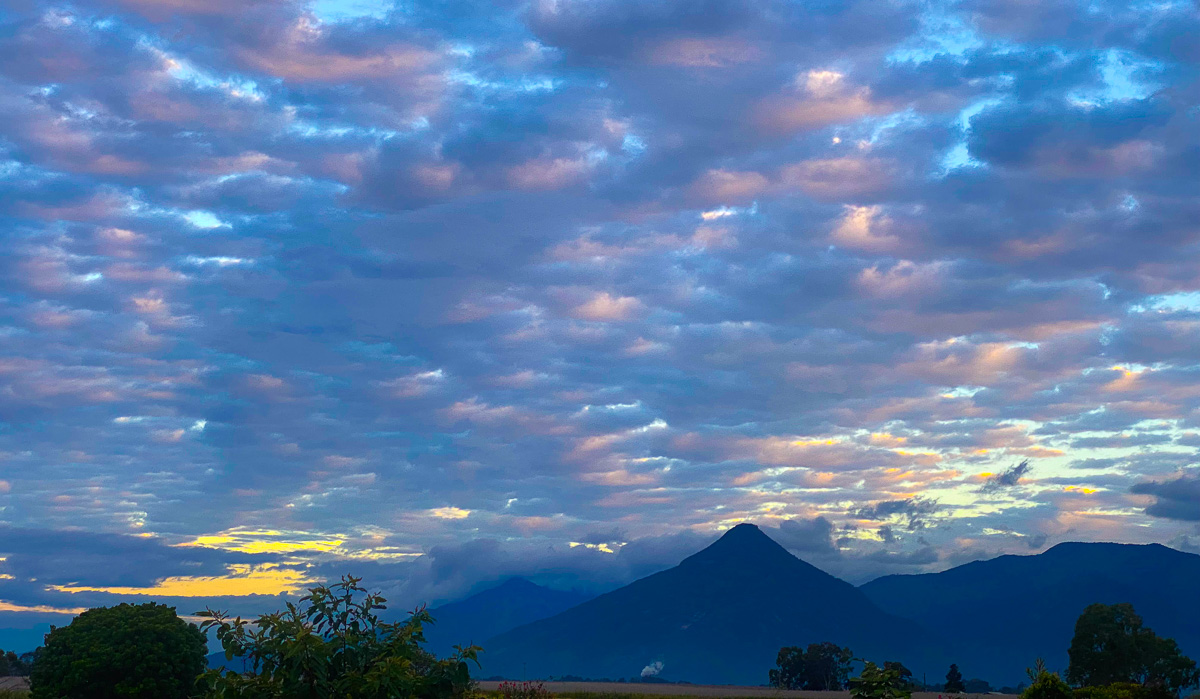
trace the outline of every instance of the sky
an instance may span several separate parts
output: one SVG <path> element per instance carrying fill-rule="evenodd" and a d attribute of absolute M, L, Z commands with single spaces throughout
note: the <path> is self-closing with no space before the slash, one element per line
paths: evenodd
<path fill-rule="evenodd" d="M 1004 553 L 1036 553 L 1062 541 L 1156 542 L 1200 552 L 1200 5 L 1183 1 L 943 0 L 568 0 L 417 2 L 214 0 L 11 1 L 0 13 L 0 628 L 29 631 L 88 606 L 161 598 L 188 614 L 207 605 L 263 612 L 303 586 L 351 572 L 404 605 L 453 599 L 510 574 L 562 587 L 606 589 L 676 563 L 737 522 L 753 521 L 800 557 L 856 583 L 884 574 L 932 571 Z"/>

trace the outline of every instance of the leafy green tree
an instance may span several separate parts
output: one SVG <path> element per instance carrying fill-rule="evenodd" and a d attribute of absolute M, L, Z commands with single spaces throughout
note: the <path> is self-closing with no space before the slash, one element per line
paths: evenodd
<path fill-rule="evenodd" d="M 946 676 L 946 682 L 944 686 L 944 691 L 948 693 L 961 693 L 965 691 L 965 686 L 961 672 L 956 664 L 951 664 L 948 672 Z"/>
<path fill-rule="evenodd" d="M 203 630 L 214 629 L 228 659 L 244 658 L 246 672 L 210 670 L 201 678 L 209 699 L 453 699 L 461 697 L 472 687 L 467 661 L 477 661 L 478 647 L 457 647 L 454 656 L 439 660 L 421 648 L 423 625 L 434 621 L 427 611 L 418 608 L 405 622 L 384 622 L 376 614 L 386 608 L 386 599 L 359 586 L 361 579 L 347 576 L 333 586 L 314 586 L 297 604 L 287 603 L 285 611 L 262 615 L 253 623 L 209 609 L 198 614 L 204 617 Z"/>
<path fill-rule="evenodd" d="M 788 646 L 780 649 L 777 655 L 776 668 L 769 670 L 769 684 L 773 687 L 789 690 L 797 690 L 802 688 L 804 683 L 804 652 L 802 648 L 795 646 Z"/>
<path fill-rule="evenodd" d="M 848 680 L 852 699 L 909 699 L 912 693 L 911 682 L 903 675 L 904 666 L 897 662 L 885 662 L 884 667 L 880 668 L 870 661 L 865 661 L 863 669 L 859 676 Z M 910 679 L 912 672 L 907 672 Z"/>
<path fill-rule="evenodd" d="M 31 675 L 31 699 L 185 699 L 193 695 L 196 679 L 205 667 L 206 640 L 201 630 L 178 617 L 174 608 L 154 603 L 136 605 L 124 604 L 113 607 L 91 609 L 79 615 L 67 627 L 51 627 L 44 646 L 34 659 Z"/>
<path fill-rule="evenodd" d="M 1070 662 L 1066 677 L 1071 683 L 1082 686 L 1102 686 L 1117 683 L 1135 683 L 1149 687 L 1158 687 L 1176 697 L 1183 689 L 1197 685 L 1200 679 L 1195 662 L 1183 655 L 1173 639 L 1159 637 L 1150 629 L 1145 627 L 1141 618 L 1130 604 L 1092 604 L 1085 609 L 1076 622 L 1075 633 L 1068 652 Z"/>

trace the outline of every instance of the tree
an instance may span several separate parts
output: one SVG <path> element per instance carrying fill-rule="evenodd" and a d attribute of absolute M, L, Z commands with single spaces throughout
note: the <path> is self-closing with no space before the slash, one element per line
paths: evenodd
<path fill-rule="evenodd" d="M 1150 687 L 1157 687 L 1172 695 L 1177 695 L 1185 688 L 1196 685 L 1200 678 L 1195 662 L 1183 655 L 1173 639 L 1159 637 L 1150 629 L 1145 627 L 1141 618 L 1130 604 L 1092 604 L 1085 609 L 1076 622 L 1075 633 L 1068 651 L 1069 663 L 1067 678 L 1071 683 L 1082 686 L 1100 686 L 1118 683 L 1135 683 Z"/>
<path fill-rule="evenodd" d="M 797 690 L 802 688 L 804 683 L 804 651 L 798 646 L 781 647 L 777 655 L 776 668 L 769 671 L 769 682 L 772 687 L 789 690 Z"/>
<path fill-rule="evenodd" d="M 136 605 L 124 604 L 114 607 L 91 609 L 80 614 L 66 627 L 52 627 L 40 652 L 35 656 L 31 673 L 31 699 L 185 699 L 192 696 L 197 677 L 205 667 L 206 642 L 202 631 L 178 617 L 174 608 L 154 603 Z"/>
<path fill-rule="evenodd" d="M 883 667 L 884 671 L 895 671 L 904 683 L 910 690 L 915 689 L 915 684 L 913 680 L 913 673 L 901 663 L 897 661 L 885 661 Z"/>
<path fill-rule="evenodd" d="M 946 682 L 943 690 L 948 693 L 961 693 L 965 691 L 965 687 L 962 674 L 956 664 L 951 664 L 948 672 L 946 676 Z"/>
<path fill-rule="evenodd" d="M 829 642 L 809 645 L 804 655 L 804 671 L 805 678 L 804 689 L 814 691 L 840 691 L 847 686 L 853 655 L 851 650 Z"/>
<path fill-rule="evenodd" d="M 359 586 L 361 579 L 347 576 L 333 586 L 316 585 L 296 604 L 288 602 L 285 611 L 262 615 L 251 625 L 248 621 L 209 609 L 198 614 L 206 618 L 201 629 L 214 629 L 228 659 L 244 658 L 246 672 L 208 670 L 201 679 L 210 699 L 327 699 L 331 697 L 352 697 L 356 699 L 456 699 L 464 696 L 471 685 L 467 661 L 477 661 L 478 647 L 456 647 L 456 653 L 448 659 L 437 659 L 419 646 L 424 640 L 423 625 L 434 621 L 424 608 L 417 609 L 406 621 L 393 623 L 380 620 L 376 612 L 386 609 L 386 599 Z"/>
<path fill-rule="evenodd" d="M 885 662 L 884 667 L 880 668 L 870 661 L 865 661 L 863 670 L 858 677 L 849 680 L 852 699 L 910 699 L 912 692 L 911 685 L 902 672 L 903 666 L 897 662 Z M 907 673 L 911 678 L 911 672 Z"/>
<path fill-rule="evenodd" d="M 777 655 L 776 668 L 769 671 L 769 681 L 772 686 L 784 689 L 801 689 L 814 691 L 843 690 L 847 685 L 853 654 L 851 650 L 829 642 L 810 644 L 805 651 L 796 646 L 782 647 Z"/>
<path fill-rule="evenodd" d="M 33 653 L 27 653 L 19 655 L 13 651 L 6 651 L 0 650 L 0 677 L 11 676 L 28 676 L 30 672 L 31 664 Z"/>

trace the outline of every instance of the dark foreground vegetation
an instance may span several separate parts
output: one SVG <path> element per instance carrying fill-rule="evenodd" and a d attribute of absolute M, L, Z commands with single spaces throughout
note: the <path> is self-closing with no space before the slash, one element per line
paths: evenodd
<path fill-rule="evenodd" d="M 1041 660 L 1027 672 L 1031 684 L 1014 688 L 1000 688 L 1000 693 L 1020 693 L 1023 699 L 1174 699 L 1200 684 L 1200 675 L 1195 662 L 1181 653 L 1174 639 L 1160 637 L 1146 626 L 1130 604 L 1092 604 L 1079 616 L 1068 652 L 1069 662 L 1065 679 L 1047 669 Z M 913 673 L 898 661 L 887 661 L 880 667 L 866 660 L 860 678 L 849 678 L 855 658 L 852 650 L 829 642 L 811 644 L 805 649 L 793 646 L 781 648 L 768 675 L 770 686 L 791 690 L 835 691 L 849 688 L 856 698 L 890 699 L 910 696 L 914 690 L 943 691 L 948 694 L 989 692 L 993 690 L 984 680 L 966 680 L 956 663 L 950 665 L 943 685 L 928 685 L 915 681 Z"/>
<path fill-rule="evenodd" d="M 455 646 L 452 654 L 441 659 L 424 650 L 424 628 L 434 620 L 422 607 L 398 623 L 380 619 L 387 600 L 361 587 L 359 578 L 347 577 L 335 584 L 312 587 L 297 603 L 287 602 L 285 609 L 249 620 L 209 609 L 197 613 L 203 620 L 199 627 L 178 617 L 174 608 L 152 603 L 93 609 L 79 615 L 66 627 L 52 628 L 42 648 L 23 656 L 0 653 L 0 668 L 8 675 L 28 674 L 31 684 L 29 699 L 401 699 L 549 699 L 553 696 L 540 682 L 505 682 L 492 692 L 481 692 L 469 673 L 471 662 L 477 665 L 480 648 Z M 1027 671 L 1029 685 L 1001 688 L 1002 693 L 1020 693 L 1023 699 L 1176 699 L 1200 683 L 1196 663 L 1182 654 L 1174 641 L 1154 634 L 1129 604 L 1093 604 L 1077 619 L 1065 675 L 1048 670 L 1041 660 Z M 781 690 L 848 691 L 853 699 L 909 699 L 914 691 L 979 694 L 993 690 L 984 680 L 966 679 L 957 664 L 949 666 L 944 683 L 927 684 L 898 661 L 877 662 L 855 657 L 851 649 L 827 642 L 781 648 L 768 674 L 769 686 Z M 206 658 L 206 633 L 213 633 L 223 649 L 227 665 L 211 669 Z"/>

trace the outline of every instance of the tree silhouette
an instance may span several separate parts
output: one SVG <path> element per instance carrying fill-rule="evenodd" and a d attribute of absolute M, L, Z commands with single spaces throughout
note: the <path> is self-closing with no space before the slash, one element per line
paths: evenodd
<path fill-rule="evenodd" d="M 1067 681 L 1080 686 L 1098 686 L 1116 683 L 1136 683 L 1144 686 L 1160 688 L 1174 695 L 1200 681 L 1195 662 L 1183 655 L 1173 639 L 1160 637 L 1144 625 L 1141 618 L 1130 604 L 1092 604 L 1085 609 L 1076 622 L 1075 633 L 1068 652 L 1070 662 L 1067 674 Z"/>
<path fill-rule="evenodd" d="M 956 664 L 951 664 L 948 672 L 946 676 L 946 683 L 943 690 L 948 693 L 960 693 L 965 691 L 965 685 L 963 680 L 963 676 Z"/>
<path fill-rule="evenodd" d="M 829 642 L 810 644 L 805 651 L 796 646 L 782 647 L 777 655 L 776 668 L 769 671 L 769 681 L 771 686 L 783 689 L 801 689 L 813 691 L 843 690 L 847 685 L 853 654 L 851 650 Z"/>
<path fill-rule="evenodd" d="M 769 682 L 772 687 L 789 690 L 797 690 L 802 688 L 804 683 L 804 651 L 798 646 L 781 647 L 777 655 L 776 663 L 777 667 L 769 671 Z"/>

